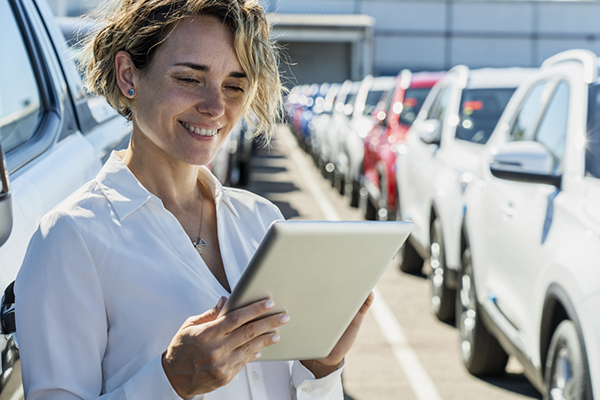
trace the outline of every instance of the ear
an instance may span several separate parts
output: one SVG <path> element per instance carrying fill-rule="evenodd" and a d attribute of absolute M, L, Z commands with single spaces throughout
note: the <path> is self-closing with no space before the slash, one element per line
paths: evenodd
<path fill-rule="evenodd" d="M 125 51 L 119 51 L 115 57 L 115 67 L 117 83 L 123 95 L 129 98 L 134 98 L 136 94 L 130 94 L 131 89 L 135 90 L 135 84 L 137 80 L 136 69 L 129 53 Z"/>

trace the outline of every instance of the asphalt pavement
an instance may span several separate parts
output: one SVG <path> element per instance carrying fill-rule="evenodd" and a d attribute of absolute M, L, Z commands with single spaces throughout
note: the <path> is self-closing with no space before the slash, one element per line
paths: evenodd
<path fill-rule="evenodd" d="M 458 349 L 458 332 L 454 327 L 437 320 L 429 310 L 429 286 L 425 275 L 409 275 L 401 272 L 393 260 L 376 288 L 376 302 L 370 311 L 353 348 L 347 357 L 343 377 L 346 400 L 389 400 L 393 399 L 420 400 L 483 400 L 541 399 L 542 397 L 525 378 L 517 361 L 511 358 L 504 376 L 482 379 L 471 376 L 461 364 Z M 277 205 L 287 219 L 318 220 L 363 220 L 358 210 L 349 206 L 347 200 L 337 192 L 312 163 L 312 159 L 299 148 L 295 139 L 286 126 L 280 126 L 270 148 L 260 148 L 253 159 L 250 184 L 246 188 L 267 198 Z M 428 266 L 424 264 L 424 273 Z"/>

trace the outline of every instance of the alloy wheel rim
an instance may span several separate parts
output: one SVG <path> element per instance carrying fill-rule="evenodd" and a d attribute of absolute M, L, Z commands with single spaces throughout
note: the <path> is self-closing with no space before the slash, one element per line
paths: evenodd
<path fill-rule="evenodd" d="M 573 365 L 569 349 L 563 343 L 556 353 L 553 365 L 549 392 L 551 400 L 571 400 L 576 398 L 577 392 L 576 383 L 573 374 Z"/>
<path fill-rule="evenodd" d="M 477 314 L 475 306 L 475 294 L 474 287 L 472 284 L 471 276 L 467 273 L 462 275 L 459 296 L 461 310 L 459 318 L 459 330 L 461 355 L 464 361 L 467 362 L 471 359 L 472 350 L 476 326 L 476 322 Z"/>
<path fill-rule="evenodd" d="M 442 251 L 440 243 L 438 230 L 435 226 L 434 222 L 434 232 L 432 236 L 432 242 L 430 248 L 430 263 L 431 271 L 430 275 L 431 293 L 431 302 L 434 312 L 439 311 L 444 283 L 444 270 L 441 259 L 441 251 Z"/>

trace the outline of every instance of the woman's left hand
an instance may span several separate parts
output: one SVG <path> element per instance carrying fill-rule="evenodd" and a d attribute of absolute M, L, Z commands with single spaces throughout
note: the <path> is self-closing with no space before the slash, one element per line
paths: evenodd
<path fill-rule="evenodd" d="M 314 376 L 318 379 L 328 375 L 342 366 L 345 356 L 351 348 L 355 341 L 366 314 L 373 303 L 375 293 L 371 292 L 330 354 L 326 358 L 315 360 L 302 360 L 301 363 L 312 372 Z"/>

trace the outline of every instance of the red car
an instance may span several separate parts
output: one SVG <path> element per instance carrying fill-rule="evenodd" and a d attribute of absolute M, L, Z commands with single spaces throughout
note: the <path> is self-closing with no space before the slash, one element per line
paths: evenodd
<path fill-rule="evenodd" d="M 406 134 L 410 126 L 415 119 L 429 91 L 438 80 L 444 76 L 445 72 L 423 72 L 413 73 L 404 69 L 397 77 L 397 84 L 395 88 L 383 96 L 384 107 L 375 113 L 378 122 L 364 139 L 365 149 L 363 164 L 363 175 L 361 185 L 359 205 L 365 215 L 366 220 L 395 220 L 398 201 L 395 172 L 397 151 L 402 151 L 402 144 L 405 140 Z"/>

